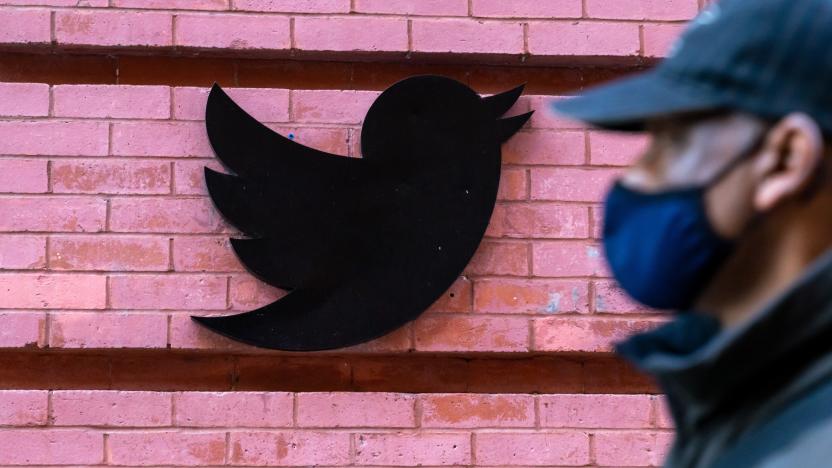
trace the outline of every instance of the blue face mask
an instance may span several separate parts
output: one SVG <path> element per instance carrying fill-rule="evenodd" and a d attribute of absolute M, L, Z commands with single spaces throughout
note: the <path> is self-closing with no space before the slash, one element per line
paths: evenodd
<path fill-rule="evenodd" d="M 635 300 L 651 308 L 683 310 L 689 308 L 717 270 L 734 250 L 735 242 L 721 236 L 715 232 L 706 213 L 704 198 L 706 190 L 757 149 L 760 139 L 724 168 L 707 185 L 652 193 L 638 192 L 616 182 L 607 195 L 604 209 L 603 244 L 608 264 L 619 285 Z"/>

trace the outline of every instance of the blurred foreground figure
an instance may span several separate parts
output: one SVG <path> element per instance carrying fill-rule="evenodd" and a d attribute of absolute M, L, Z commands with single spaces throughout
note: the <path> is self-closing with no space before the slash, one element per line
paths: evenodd
<path fill-rule="evenodd" d="M 622 288 L 637 301 L 651 307 L 672 311 L 674 319 L 654 330 L 637 334 L 616 344 L 615 351 L 655 378 L 666 394 L 678 432 L 665 467 L 804 468 L 832 467 L 832 177 L 832 0 L 724 0 L 709 7 L 693 20 L 664 61 L 651 71 L 593 88 L 583 95 L 554 103 L 554 110 L 603 129 L 649 132 L 652 144 L 613 186 L 605 202 L 603 241 L 608 265 Z"/>

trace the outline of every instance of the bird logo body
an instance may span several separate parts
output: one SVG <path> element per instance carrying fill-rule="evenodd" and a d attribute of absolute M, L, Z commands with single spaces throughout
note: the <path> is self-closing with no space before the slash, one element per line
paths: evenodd
<path fill-rule="evenodd" d="M 214 152 L 231 174 L 205 169 L 206 185 L 219 213 L 249 238 L 231 238 L 231 244 L 240 261 L 259 279 L 290 292 L 278 300 L 254 311 L 229 316 L 193 317 L 199 323 L 227 337 L 259 347 L 295 351 L 309 351 L 342 348 L 378 338 L 417 318 L 451 286 L 473 256 L 484 234 L 496 200 L 501 164 L 500 146 L 526 122 L 532 113 L 500 119 L 522 93 L 522 87 L 484 99 L 460 82 L 440 76 L 420 75 L 399 81 L 379 95 L 366 114 L 361 131 L 361 159 L 339 156 L 312 149 L 274 132 L 247 114 L 216 85 L 210 91 L 206 112 L 206 129 Z"/>

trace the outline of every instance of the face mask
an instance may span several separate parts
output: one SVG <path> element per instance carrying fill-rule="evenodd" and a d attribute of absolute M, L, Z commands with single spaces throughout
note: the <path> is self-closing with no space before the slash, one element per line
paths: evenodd
<path fill-rule="evenodd" d="M 708 188 L 715 184 L 749 155 L 754 153 L 762 141 L 761 137 L 723 169 L 707 185 L 652 193 L 637 192 L 617 182 L 607 194 L 604 210 L 603 243 L 608 265 L 619 284 L 632 298 L 651 308 L 681 310 L 689 308 L 713 275 L 733 251 L 735 242 L 722 237 L 715 232 L 706 214 L 704 195 Z"/>

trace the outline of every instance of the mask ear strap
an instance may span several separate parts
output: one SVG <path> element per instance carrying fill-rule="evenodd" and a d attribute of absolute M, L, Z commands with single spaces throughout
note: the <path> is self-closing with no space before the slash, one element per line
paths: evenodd
<path fill-rule="evenodd" d="M 717 172 L 708 185 L 714 185 L 732 171 L 736 167 L 747 160 L 759 150 L 762 148 L 769 130 L 772 127 L 767 123 L 756 138 L 740 152 L 738 156 L 727 164 Z"/>

